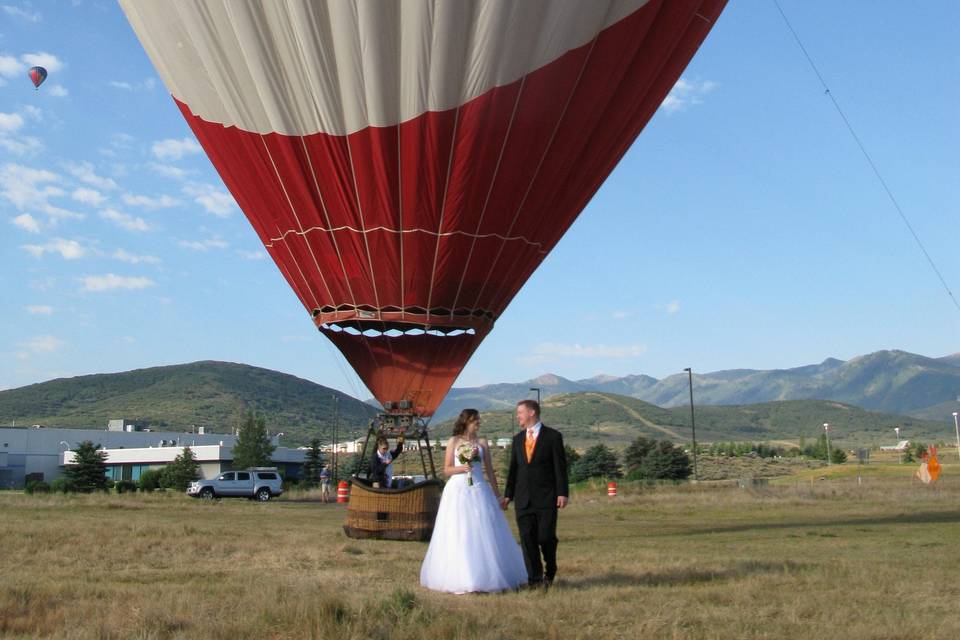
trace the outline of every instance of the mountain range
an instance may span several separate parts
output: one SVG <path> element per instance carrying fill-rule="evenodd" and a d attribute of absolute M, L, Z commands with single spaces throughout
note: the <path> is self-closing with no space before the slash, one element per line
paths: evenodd
<path fill-rule="evenodd" d="M 951 418 L 951 412 L 960 409 L 960 353 L 938 358 L 933 358 L 896 350 L 884 350 L 846 360 L 830 358 L 820 363 L 788 369 L 769 370 L 733 369 L 693 375 L 694 400 L 696 405 L 740 405 L 789 400 L 814 399 L 833 401 L 891 414 L 904 414 L 926 419 L 941 420 Z M 455 416 L 464 407 L 489 410 L 510 409 L 518 399 L 534 397 L 531 387 L 540 388 L 542 399 L 557 394 L 591 391 L 629 396 L 663 407 L 673 407 L 690 403 L 687 373 L 678 373 L 659 380 L 647 375 L 631 375 L 620 377 L 603 375 L 581 380 L 570 380 L 554 374 L 547 374 L 519 383 L 501 383 L 469 388 L 453 388 L 439 408 L 435 417 L 442 420 Z"/>

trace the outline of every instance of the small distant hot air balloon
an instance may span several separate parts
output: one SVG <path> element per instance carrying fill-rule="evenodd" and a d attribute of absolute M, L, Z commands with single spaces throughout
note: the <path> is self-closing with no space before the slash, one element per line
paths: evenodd
<path fill-rule="evenodd" d="M 48 74 L 46 68 L 39 66 L 35 66 L 29 69 L 29 77 L 37 89 L 46 79 Z"/>

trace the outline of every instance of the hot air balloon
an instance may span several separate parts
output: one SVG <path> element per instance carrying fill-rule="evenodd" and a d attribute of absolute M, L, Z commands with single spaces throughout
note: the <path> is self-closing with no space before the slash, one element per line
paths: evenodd
<path fill-rule="evenodd" d="M 46 68 L 39 66 L 34 66 L 29 69 L 28 74 L 36 89 L 44 82 L 48 74 Z"/>
<path fill-rule="evenodd" d="M 430 416 L 507 305 L 580 213 L 660 105 L 712 27 L 726 0 L 408 0 L 400 2 L 209 0 L 160 4 L 151 0 L 119 0 L 126 16 L 190 127 L 282 273 L 321 332 L 337 346 L 375 396 L 383 403 L 402 403 L 421 416 Z M 577 318 L 588 310 L 570 299 L 554 314 Z"/>

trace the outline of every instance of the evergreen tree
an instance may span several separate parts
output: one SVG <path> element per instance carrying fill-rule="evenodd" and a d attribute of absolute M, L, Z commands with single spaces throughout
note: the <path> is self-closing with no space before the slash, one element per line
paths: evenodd
<path fill-rule="evenodd" d="M 570 445 L 566 444 L 564 447 L 566 464 L 568 471 L 572 468 L 581 457 L 579 453 Z M 508 451 L 512 450 L 509 446 L 507 450 Z"/>
<path fill-rule="evenodd" d="M 691 460 L 682 447 L 676 446 L 668 441 L 659 441 L 642 460 L 633 477 L 638 477 L 650 480 L 680 480 L 688 478 L 692 472 Z"/>
<path fill-rule="evenodd" d="M 618 478 L 622 475 L 619 462 L 615 453 L 603 444 L 598 444 L 588 449 L 575 464 L 569 474 L 575 483 L 592 477 L 609 478 Z"/>
<path fill-rule="evenodd" d="M 160 487 L 173 489 L 181 492 L 186 490 L 190 483 L 198 478 L 199 474 L 199 469 L 195 455 L 190 447 L 185 447 L 183 452 L 161 471 L 160 482 Z"/>
<path fill-rule="evenodd" d="M 271 463 L 271 456 L 275 448 L 271 443 L 267 433 L 265 420 L 263 416 L 248 412 L 239 427 L 237 440 L 233 448 L 233 469 L 244 469 L 252 467 L 267 466 Z"/>
<path fill-rule="evenodd" d="M 88 493 L 94 491 L 107 489 L 108 483 L 106 475 L 105 454 L 100 451 L 101 445 L 95 445 L 88 440 L 80 443 L 74 451 L 74 464 L 67 467 L 65 471 L 66 477 L 70 480 L 75 491 Z"/>
<path fill-rule="evenodd" d="M 318 485 L 323 462 L 322 461 L 321 445 L 319 439 L 314 438 L 310 443 L 310 446 L 306 453 L 301 475 L 301 482 L 304 487 L 314 487 Z"/>
<path fill-rule="evenodd" d="M 642 436 L 635 439 L 624 451 L 624 465 L 628 474 L 639 468 L 647 454 L 657 445 L 655 441 Z"/>
<path fill-rule="evenodd" d="M 510 461 L 512 455 L 512 442 L 499 454 L 499 463 L 497 471 L 499 483 L 502 490 L 505 487 L 509 472 Z M 568 474 L 570 468 L 568 458 Z"/>
<path fill-rule="evenodd" d="M 845 451 L 839 448 L 834 448 L 831 452 L 831 461 L 836 464 L 841 464 L 847 461 L 847 455 Z"/>

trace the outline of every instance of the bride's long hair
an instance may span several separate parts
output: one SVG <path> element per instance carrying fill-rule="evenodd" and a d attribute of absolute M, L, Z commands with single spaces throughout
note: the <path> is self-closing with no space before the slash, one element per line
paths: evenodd
<path fill-rule="evenodd" d="M 479 418 L 479 412 L 475 409 L 468 408 L 461 411 L 454 425 L 452 433 L 453 436 L 461 436 L 466 433 L 468 424 L 473 421 Z"/>

